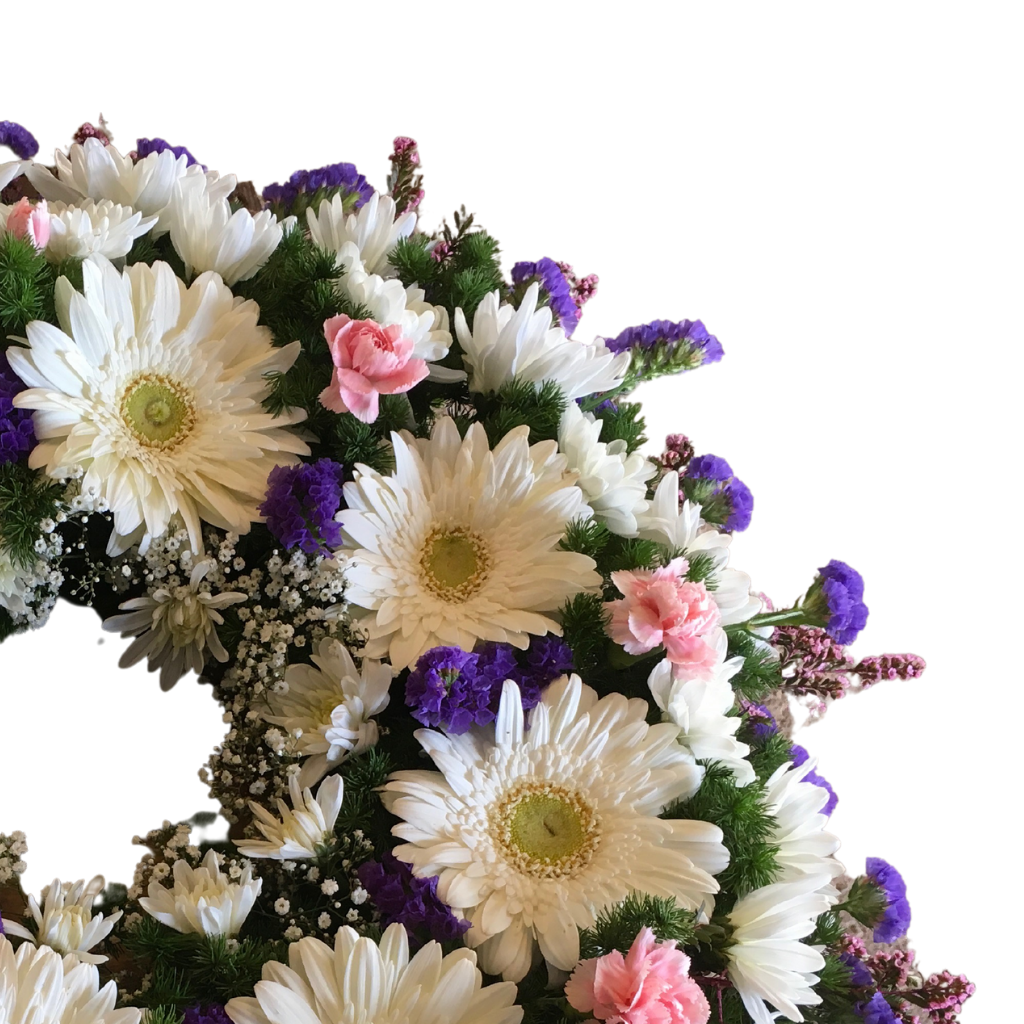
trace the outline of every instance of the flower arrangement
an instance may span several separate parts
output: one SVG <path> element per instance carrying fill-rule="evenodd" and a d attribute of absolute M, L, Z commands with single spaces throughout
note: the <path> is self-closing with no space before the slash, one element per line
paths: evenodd
<path fill-rule="evenodd" d="M 53 881 L 39 896 L 22 893 L 25 835 L 0 835 L 0 1019 L 103 1024 L 341 1024 L 514 1024 L 751 1022 L 953 1022 L 973 987 L 962 975 L 922 973 L 906 943 L 911 908 L 901 874 L 878 857 L 849 878 L 828 823 L 838 797 L 790 733 L 796 704 L 817 716 L 838 699 L 886 679 L 916 679 L 925 663 L 913 654 L 858 658 L 848 652 L 869 618 L 860 574 L 837 559 L 819 569 L 794 605 L 777 607 L 730 563 L 730 535 L 750 526 L 754 498 L 726 461 L 673 434 L 659 456 L 647 456 L 638 385 L 720 360 L 723 347 L 700 321 L 653 321 L 598 340 L 581 339 L 581 312 L 599 282 L 549 258 L 516 263 L 506 278 L 496 240 L 463 210 L 432 234 L 419 224 L 422 178 L 416 142 L 396 138 L 386 188 L 379 192 L 348 162 L 297 173 L 261 192 L 157 138 L 122 156 L 105 125 L 85 125 L 47 167 L 27 130 L 3 121 L 0 139 L 16 155 L 0 171 L 0 638 L 43 625 L 58 596 L 92 607 L 126 642 L 122 665 L 146 662 L 166 690 L 194 671 L 223 708 L 229 731 L 202 773 L 231 828 L 224 841 L 193 842 L 196 819 L 151 830 L 131 885 Z"/>

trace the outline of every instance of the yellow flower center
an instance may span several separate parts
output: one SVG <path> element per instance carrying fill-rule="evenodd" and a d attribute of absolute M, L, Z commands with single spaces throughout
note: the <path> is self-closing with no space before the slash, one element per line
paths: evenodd
<path fill-rule="evenodd" d="M 563 786 L 544 781 L 525 780 L 517 784 L 489 809 L 490 834 L 509 862 L 523 873 L 542 878 L 572 877 L 590 862 L 598 846 L 600 837 L 599 818 L 587 802 L 577 793 Z"/>
<path fill-rule="evenodd" d="M 428 536 L 422 549 L 421 562 L 424 582 L 429 590 L 441 599 L 453 603 L 462 603 L 472 597 L 481 587 L 491 566 L 491 560 L 481 537 L 474 532 L 463 527 L 435 527 Z"/>
<path fill-rule="evenodd" d="M 161 374 L 150 373 L 137 376 L 127 385 L 120 403 L 122 420 L 143 447 L 165 450 L 175 448 L 190 435 L 196 423 L 196 412 L 192 390 L 178 381 Z"/>

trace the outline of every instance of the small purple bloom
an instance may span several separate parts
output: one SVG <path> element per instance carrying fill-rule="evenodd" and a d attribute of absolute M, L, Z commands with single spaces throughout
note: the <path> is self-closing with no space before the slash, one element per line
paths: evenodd
<path fill-rule="evenodd" d="M 215 1004 L 197 1004 L 184 1011 L 183 1024 L 232 1024 L 231 1020 L 227 1014 L 223 1005 Z"/>
<path fill-rule="evenodd" d="M 494 720 L 495 712 L 491 707 L 494 681 L 489 671 L 480 672 L 481 655 L 466 652 L 458 647 L 434 647 L 419 658 L 406 683 L 405 702 L 412 710 L 413 717 L 423 724 L 454 734 L 464 733 L 474 725 L 484 725 Z"/>
<path fill-rule="evenodd" d="M 688 463 L 681 478 L 684 492 L 690 499 L 701 503 L 703 516 L 707 521 L 720 524 L 725 532 L 741 532 L 750 525 L 754 501 L 751 491 L 739 478 L 734 476 L 729 463 L 723 458 L 709 454 L 693 457 Z"/>
<path fill-rule="evenodd" d="M 866 875 L 882 889 L 886 896 L 888 903 L 883 920 L 875 927 L 873 938 L 875 942 L 891 943 L 896 941 L 906 934 L 911 921 L 911 908 L 907 899 L 905 882 L 900 874 L 892 865 L 880 858 L 870 857 L 866 859 Z"/>
<path fill-rule="evenodd" d="M 661 347 L 673 349 L 681 345 L 685 346 L 696 367 L 719 361 L 725 352 L 717 338 L 709 333 L 702 322 L 686 320 L 675 322 L 664 320 L 657 320 L 646 324 L 626 328 L 615 338 L 605 339 L 606 347 L 615 353 L 632 349 L 651 350 Z"/>
<path fill-rule="evenodd" d="M 17 461 L 24 455 L 31 451 L 35 443 L 32 414 L 30 410 L 14 408 L 13 398 L 25 389 L 25 385 L 10 367 L 5 353 L 0 352 L 0 465 Z"/>
<path fill-rule="evenodd" d="M 205 170 L 205 165 L 200 164 L 187 148 L 183 146 L 173 146 L 162 138 L 138 138 L 136 145 L 136 154 L 138 159 L 142 159 L 151 154 L 169 151 L 177 158 L 186 157 L 187 165 L 199 164 Z"/>
<path fill-rule="evenodd" d="M 876 992 L 870 1000 L 857 1004 L 854 1011 L 864 1020 L 865 1024 L 897 1024 L 897 1018 L 889 1003 L 880 992 Z"/>
<path fill-rule="evenodd" d="M 861 575 L 844 562 L 834 559 L 824 567 L 818 569 L 819 575 L 811 591 L 817 589 L 827 606 L 828 619 L 824 626 L 828 634 L 840 644 L 847 645 L 854 642 L 866 624 L 869 613 L 868 607 L 863 603 L 864 582 Z"/>
<path fill-rule="evenodd" d="M 754 739 L 762 741 L 778 733 L 777 722 L 769 709 L 764 705 L 741 701 L 741 706 Z"/>
<path fill-rule="evenodd" d="M 25 160 L 34 157 L 40 148 L 34 136 L 24 127 L 14 122 L 5 120 L 0 122 L 0 146 L 5 146 L 12 150 L 19 158 Z"/>
<path fill-rule="evenodd" d="M 327 555 L 341 544 L 341 526 L 334 518 L 342 504 L 343 466 L 329 459 L 323 458 L 314 463 L 301 463 L 291 466 L 276 466 L 269 474 L 267 496 L 259 510 L 272 534 L 288 549 L 298 548 L 308 555 Z"/>
<path fill-rule="evenodd" d="M 864 987 L 873 984 L 873 976 L 864 962 L 858 957 L 848 952 L 839 953 L 839 958 L 850 970 L 850 984 L 854 987 Z"/>
<path fill-rule="evenodd" d="M 566 336 L 571 336 L 580 319 L 580 309 L 573 296 L 571 285 L 559 264 L 549 258 L 545 257 L 536 262 L 519 262 L 514 265 L 512 271 L 513 284 L 521 284 L 535 277 L 548 297 L 548 302 Z"/>
<path fill-rule="evenodd" d="M 823 789 L 829 794 L 829 798 L 820 813 L 830 817 L 838 803 L 838 797 L 830 783 L 815 771 L 812 770 L 805 775 L 804 780 Z M 808 759 L 809 755 L 806 749 L 799 745 L 793 744 L 790 755 L 795 768 L 804 764 Z"/>
<path fill-rule="evenodd" d="M 357 871 L 361 885 L 365 888 L 381 916 L 384 926 L 397 922 L 403 924 L 408 932 L 411 946 L 414 950 L 431 939 L 441 942 L 458 940 L 471 924 L 454 916 L 450 908 L 437 896 L 437 877 L 417 878 L 407 864 L 399 860 L 390 852 L 385 852 L 380 862 L 372 861 L 362 864 Z"/>
<path fill-rule="evenodd" d="M 283 212 L 290 212 L 300 195 L 311 196 L 321 191 L 330 192 L 337 191 L 341 194 L 345 211 L 350 212 L 360 209 L 372 196 L 374 191 L 364 176 L 358 172 L 354 164 L 341 162 L 310 170 L 299 170 L 293 173 L 284 184 L 275 183 L 267 186 L 261 195 L 267 203 L 280 207 Z"/>

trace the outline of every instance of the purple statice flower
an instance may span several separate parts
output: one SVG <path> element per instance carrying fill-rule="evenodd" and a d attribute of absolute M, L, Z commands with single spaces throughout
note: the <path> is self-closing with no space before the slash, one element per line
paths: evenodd
<path fill-rule="evenodd" d="M 829 794 L 829 798 L 820 813 L 830 817 L 838 803 L 838 796 L 829 782 L 815 771 L 812 770 L 805 775 L 804 780 L 823 789 Z M 799 745 L 794 744 L 791 748 L 790 756 L 795 767 L 803 765 L 808 759 L 809 755 L 806 749 Z"/>
<path fill-rule="evenodd" d="M 720 525 L 725 532 L 741 532 L 750 525 L 754 501 L 751 491 L 733 472 L 728 462 L 723 458 L 709 454 L 690 458 L 681 478 L 682 487 L 686 497 L 702 505 L 702 517 L 707 521 Z"/>
<path fill-rule="evenodd" d="M 323 458 L 314 463 L 301 463 L 291 466 L 276 466 L 269 475 L 266 498 L 259 510 L 265 518 L 268 529 L 287 549 L 297 548 L 309 555 L 327 555 L 341 544 L 341 526 L 334 518 L 342 502 L 343 466 L 329 459 Z"/>
<path fill-rule="evenodd" d="M 213 1003 L 209 1004 L 197 1004 L 185 1010 L 182 1024 L 231 1024 L 231 1020 L 227 1014 L 223 1005 Z"/>
<path fill-rule="evenodd" d="M 341 162 L 310 170 L 296 170 L 284 184 L 275 183 L 267 186 L 262 193 L 263 199 L 269 204 L 280 207 L 283 212 L 291 212 L 300 196 L 309 197 L 321 192 L 330 193 L 337 191 L 342 195 L 343 205 L 347 213 L 358 210 L 372 197 L 374 191 L 364 176 L 358 172 L 354 164 Z"/>
<path fill-rule="evenodd" d="M 136 146 L 136 159 L 141 159 L 153 153 L 160 153 L 169 150 L 177 159 L 185 155 L 188 165 L 198 164 L 205 170 L 205 165 L 201 165 L 191 152 L 185 146 L 173 146 L 162 138 L 138 138 Z"/>
<path fill-rule="evenodd" d="M 456 646 L 444 647 L 434 647 L 419 658 L 406 683 L 405 702 L 412 710 L 413 717 L 422 724 L 454 734 L 464 733 L 473 725 L 484 725 L 494 720 L 496 711 L 492 708 L 492 695 L 495 683 L 492 675 L 479 669 L 480 655 L 467 652 Z"/>
<path fill-rule="evenodd" d="M 725 352 L 717 338 L 709 333 L 702 322 L 686 320 L 675 322 L 664 320 L 657 320 L 646 324 L 626 328 L 615 338 L 605 339 L 606 348 L 614 352 L 639 349 L 649 351 L 661 348 L 676 349 L 681 345 L 685 346 L 688 362 L 694 366 L 698 366 L 719 361 Z"/>
<path fill-rule="evenodd" d="M 838 957 L 850 971 L 850 985 L 858 988 L 872 984 L 873 979 L 870 971 L 861 959 L 851 953 L 841 952 Z"/>
<path fill-rule="evenodd" d="M 898 1019 L 890 1005 L 883 995 L 879 992 L 875 992 L 871 999 L 856 1005 L 855 1012 L 864 1020 L 865 1024 L 897 1024 Z"/>
<path fill-rule="evenodd" d="M 515 285 L 521 285 L 535 278 L 548 297 L 548 303 L 566 336 L 571 336 L 580 319 L 580 309 L 573 296 L 571 285 L 560 265 L 547 256 L 535 262 L 517 262 L 512 269 L 512 280 Z"/>
<path fill-rule="evenodd" d="M 13 404 L 13 397 L 26 388 L 24 384 L 11 368 L 5 354 L 0 351 L 0 465 L 17 461 L 35 446 L 32 411 L 15 408 Z"/>
<path fill-rule="evenodd" d="M 470 923 L 455 916 L 451 910 L 437 895 L 437 877 L 417 878 L 407 864 L 399 860 L 390 852 L 385 852 L 380 861 L 365 862 L 358 869 L 358 877 L 380 914 L 384 927 L 396 922 L 405 925 L 413 950 L 432 939 L 441 942 L 457 940 L 469 929 Z"/>
<path fill-rule="evenodd" d="M 35 156 L 40 148 L 34 136 L 26 128 L 14 122 L 5 120 L 0 122 L 0 146 L 4 146 L 12 150 L 18 158 L 26 160 Z"/>
<path fill-rule="evenodd" d="M 763 741 L 771 736 L 776 735 L 778 731 L 777 722 L 770 710 L 764 705 L 751 702 L 741 699 L 740 705 L 752 735 L 757 741 Z"/>
<path fill-rule="evenodd" d="M 828 634 L 840 644 L 847 645 L 854 642 L 866 624 L 869 613 L 868 607 L 863 603 L 864 581 L 860 574 L 844 562 L 834 559 L 824 567 L 818 569 L 819 575 L 810 589 L 807 606 L 824 620 L 822 624 Z"/>
<path fill-rule="evenodd" d="M 527 666 L 523 674 L 524 678 L 524 708 L 533 707 L 539 700 L 540 692 L 558 677 L 574 672 L 575 668 L 572 649 L 559 637 L 551 635 L 534 637 L 526 654 Z M 537 698 L 527 704 L 526 691 L 529 686 L 537 688 Z"/>
<path fill-rule="evenodd" d="M 906 894 L 906 885 L 899 872 L 885 860 L 875 857 L 869 857 L 866 861 L 866 873 L 869 879 L 882 889 L 887 899 L 887 907 L 883 918 L 874 929 L 873 938 L 875 942 L 891 943 L 896 941 L 906 934 L 911 921 L 911 909 Z"/>

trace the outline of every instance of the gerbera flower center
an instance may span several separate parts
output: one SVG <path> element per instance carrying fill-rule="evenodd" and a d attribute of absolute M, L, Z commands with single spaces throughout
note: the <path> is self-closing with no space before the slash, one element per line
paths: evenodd
<path fill-rule="evenodd" d="M 520 872 L 540 878 L 572 877 L 589 863 L 600 841 L 599 818 L 591 807 L 577 792 L 551 782 L 526 780 L 517 784 L 489 809 L 490 833 L 505 856 Z"/>
<path fill-rule="evenodd" d="M 430 591 L 444 600 L 455 603 L 464 602 L 474 595 L 483 583 L 490 568 L 491 559 L 480 535 L 463 527 L 435 527 L 427 537 L 422 549 L 421 564 L 425 584 Z"/>
<path fill-rule="evenodd" d="M 121 418 L 138 441 L 145 447 L 165 450 L 177 446 L 189 436 L 196 423 L 194 395 L 191 388 L 174 379 L 161 374 L 148 373 L 136 377 L 127 384 L 120 405 Z"/>

